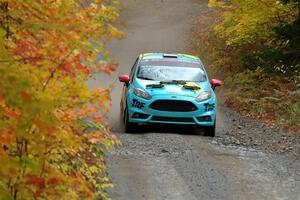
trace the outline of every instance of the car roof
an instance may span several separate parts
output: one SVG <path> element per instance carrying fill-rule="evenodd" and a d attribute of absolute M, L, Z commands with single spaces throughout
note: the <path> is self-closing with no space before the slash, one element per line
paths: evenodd
<path fill-rule="evenodd" d="M 144 53 L 142 54 L 141 55 L 142 59 L 163 59 L 170 58 L 177 59 L 179 61 L 184 61 L 197 62 L 201 63 L 200 59 L 196 56 L 185 54 L 177 54 L 161 53 Z"/>

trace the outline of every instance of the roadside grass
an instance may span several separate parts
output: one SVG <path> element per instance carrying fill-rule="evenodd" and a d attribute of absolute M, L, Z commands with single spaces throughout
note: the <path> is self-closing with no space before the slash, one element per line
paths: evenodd
<path fill-rule="evenodd" d="M 300 91 L 295 84 L 295 80 L 291 80 L 290 78 L 276 77 L 270 77 L 257 71 L 254 72 L 248 71 L 236 74 L 226 78 L 224 82 L 225 92 L 224 96 L 226 105 L 235 109 L 245 115 L 257 118 L 265 122 L 272 124 L 298 132 L 300 129 Z"/>
<path fill-rule="evenodd" d="M 300 134 L 300 77 L 286 77 L 272 76 L 265 73 L 259 67 L 253 71 L 243 68 L 242 63 L 236 55 L 234 48 L 229 48 L 224 45 L 225 42 L 215 36 L 213 30 L 213 26 L 219 19 L 219 15 L 211 11 L 205 14 L 200 15 L 196 21 L 192 34 L 194 39 L 190 45 L 196 55 L 202 58 L 207 67 L 210 77 L 220 78 L 224 80 L 224 85 L 220 93 L 222 100 L 226 106 L 233 108 L 244 115 L 250 116 L 277 127 L 287 129 Z"/>

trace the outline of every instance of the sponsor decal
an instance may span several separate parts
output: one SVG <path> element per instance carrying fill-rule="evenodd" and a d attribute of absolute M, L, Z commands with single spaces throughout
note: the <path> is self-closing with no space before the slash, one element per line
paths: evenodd
<path fill-rule="evenodd" d="M 206 103 L 204 104 L 205 108 L 205 112 L 212 111 L 215 109 L 215 104 L 213 103 L 214 104 Z"/>
<path fill-rule="evenodd" d="M 135 108 L 139 108 L 140 109 L 145 107 L 145 103 L 143 103 L 136 99 L 133 99 L 132 102 L 131 106 Z"/>

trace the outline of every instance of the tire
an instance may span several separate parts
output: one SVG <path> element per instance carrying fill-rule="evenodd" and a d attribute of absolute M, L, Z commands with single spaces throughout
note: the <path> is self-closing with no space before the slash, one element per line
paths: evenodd
<path fill-rule="evenodd" d="M 212 126 L 204 127 L 204 136 L 213 137 L 215 137 L 216 127 L 216 121 L 215 119 L 215 124 Z"/>
<path fill-rule="evenodd" d="M 124 129 L 125 133 L 135 133 L 136 131 L 137 126 L 133 123 L 129 122 L 129 117 L 127 109 L 125 109 L 124 116 Z"/>

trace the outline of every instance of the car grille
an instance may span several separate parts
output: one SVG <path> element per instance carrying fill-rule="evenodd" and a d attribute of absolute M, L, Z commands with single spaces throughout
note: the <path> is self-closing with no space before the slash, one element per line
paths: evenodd
<path fill-rule="evenodd" d="M 191 112 L 197 110 L 197 108 L 192 102 L 179 100 L 156 100 L 158 101 L 154 101 L 150 106 L 150 108 L 157 110 L 164 111 L 183 112 Z"/>
<path fill-rule="evenodd" d="M 173 122 L 192 122 L 193 124 L 194 120 L 193 118 L 187 118 L 171 117 L 165 117 L 153 116 L 152 119 L 152 121 L 158 121 Z"/>

